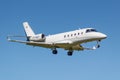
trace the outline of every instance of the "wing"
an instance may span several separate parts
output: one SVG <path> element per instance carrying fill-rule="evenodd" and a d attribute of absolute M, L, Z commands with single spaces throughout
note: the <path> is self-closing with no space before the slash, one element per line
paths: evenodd
<path fill-rule="evenodd" d="M 71 41 L 67 40 L 53 43 L 40 42 L 28 41 L 16 40 L 12 40 L 9 38 L 8 37 L 8 41 L 12 42 L 16 42 L 21 43 L 32 46 L 35 46 L 47 48 L 62 48 L 66 50 L 71 50 L 69 49 L 76 50 L 83 50 L 83 47 L 79 44 L 75 44 Z"/>
<path fill-rule="evenodd" d="M 64 41 L 52 43 L 40 42 L 28 41 L 16 40 L 12 40 L 9 38 L 8 37 L 8 41 L 12 42 L 16 42 L 26 44 L 27 45 L 36 46 L 48 48 L 63 48 L 68 47 L 66 46 L 72 43 L 73 42 L 68 41 Z"/>
<path fill-rule="evenodd" d="M 28 41 L 16 40 L 12 40 L 8 39 L 8 41 L 12 42 L 16 42 L 26 44 L 27 45 L 36 46 L 48 48 L 52 48 L 54 46 L 51 44 L 47 44 L 44 42 L 38 42 Z"/>
<path fill-rule="evenodd" d="M 66 50 L 84 50 L 84 48 L 79 44 L 81 43 L 77 43 L 70 40 L 67 40 L 63 41 L 57 42 L 54 44 L 60 48 L 64 48 Z"/>

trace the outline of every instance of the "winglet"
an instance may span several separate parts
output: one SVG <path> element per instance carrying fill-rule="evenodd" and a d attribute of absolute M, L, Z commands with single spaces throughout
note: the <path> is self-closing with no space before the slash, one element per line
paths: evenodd
<path fill-rule="evenodd" d="M 7 39 L 9 42 L 11 40 L 8 36 Z"/>

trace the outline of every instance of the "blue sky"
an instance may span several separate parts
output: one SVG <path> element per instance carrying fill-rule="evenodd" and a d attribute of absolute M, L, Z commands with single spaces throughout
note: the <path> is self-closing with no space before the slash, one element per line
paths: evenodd
<path fill-rule="evenodd" d="M 119 45 L 120 37 L 119 39 L 120 29 L 120 1 L 118 0 L 58 0 L 8 0 L 0 0 L 0 80 L 120 80 L 120 49 Z M 28 46 L 23 44 L 15 43 L 11 43 L 6 40 L 6 36 L 10 34 L 23 35 L 24 35 L 24 32 L 22 24 L 24 21 L 28 21 L 31 26 L 36 33 L 45 33 L 46 35 L 78 29 L 78 28 L 91 27 L 95 28 L 99 31 L 104 33 L 108 35 L 108 38 L 104 40 L 101 42 L 101 46 L 99 49 L 92 51 L 75 51 L 73 56 L 72 57 L 68 57 L 66 51 L 65 51 L 61 49 L 57 50 L 59 51 L 58 55 L 52 55 L 51 50 L 43 48 L 37 47 Z"/>

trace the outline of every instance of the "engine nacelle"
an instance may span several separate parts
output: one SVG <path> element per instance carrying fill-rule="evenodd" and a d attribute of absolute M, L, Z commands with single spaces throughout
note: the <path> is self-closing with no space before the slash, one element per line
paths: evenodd
<path fill-rule="evenodd" d="M 30 42 L 31 41 L 44 42 L 45 40 L 45 35 L 43 34 L 37 34 L 37 35 L 29 37 Z"/>

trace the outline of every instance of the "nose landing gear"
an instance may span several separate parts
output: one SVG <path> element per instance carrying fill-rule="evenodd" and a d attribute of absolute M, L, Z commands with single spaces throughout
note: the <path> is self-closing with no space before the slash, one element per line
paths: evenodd
<path fill-rule="evenodd" d="M 96 47 L 99 48 L 100 48 L 100 47 L 99 43 Z"/>
<path fill-rule="evenodd" d="M 101 41 L 99 39 L 97 42 L 96 48 L 100 48 L 99 42 Z"/>
<path fill-rule="evenodd" d="M 91 48 L 82 47 L 85 49 L 88 50 L 94 50 L 98 48 L 100 48 L 99 42 L 101 41 L 99 40 L 98 40 L 96 45 Z"/>

